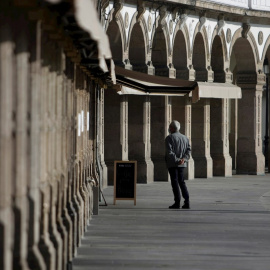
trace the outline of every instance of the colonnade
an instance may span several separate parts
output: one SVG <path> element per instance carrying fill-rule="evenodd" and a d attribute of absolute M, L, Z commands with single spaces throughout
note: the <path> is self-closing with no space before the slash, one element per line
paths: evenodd
<path fill-rule="evenodd" d="M 96 113 L 100 109 L 96 107 L 96 86 L 85 69 L 81 67 L 74 57 L 74 48 L 65 40 L 58 37 L 59 29 L 51 27 L 50 22 L 45 19 L 39 19 L 38 12 L 30 17 L 27 10 L 17 10 L 13 8 L 0 13 L 0 125 L 1 129 L 0 150 L 1 159 L 0 172 L 0 269 L 45 269 L 58 270 L 66 269 L 74 256 L 83 234 L 93 213 L 93 190 L 98 181 L 95 152 L 96 146 Z M 55 15 L 48 13 L 50 19 Z"/>
<path fill-rule="evenodd" d="M 170 122 L 175 119 L 181 122 L 181 132 L 189 138 L 192 150 L 192 156 L 189 162 L 186 174 L 186 179 L 207 178 L 215 176 L 231 177 L 234 169 L 237 173 L 263 175 L 264 171 L 264 157 L 262 153 L 261 126 L 261 107 L 262 89 L 264 77 L 258 73 L 256 86 L 247 81 L 246 87 L 239 85 L 242 90 L 243 99 L 213 98 L 201 98 L 197 103 L 192 103 L 192 99 L 187 95 L 183 97 L 170 96 L 128 95 L 119 95 L 111 91 L 105 91 L 105 105 L 106 111 L 104 115 L 105 121 L 105 162 L 108 167 L 108 184 L 113 184 L 113 160 L 138 160 L 138 183 L 149 183 L 155 181 L 168 181 L 168 175 L 164 158 L 165 153 L 164 140 L 168 134 L 167 130 Z M 119 151 L 111 151 L 110 146 L 117 147 Z M 116 134 L 120 134 L 120 140 Z"/>
<path fill-rule="evenodd" d="M 115 95 L 114 99 L 118 99 L 118 107 L 116 106 L 117 101 L 112 108 L 108 103 L 107 109 L 110 116 L 114 118 L 113 123 L 105 112 L 105 162 L 108 167 L 108 178 L 109 184 L 113 184 L 113 160 L 136 160 L 139 162 L 138 177 L 138 182 L 143 183 L 148 183 L 154 181 L 167 181 L 168 177 L 164 157 L 165 150 L 164 145 L 164 139 L 168 135 L 167 131 L 170 121 L 175 119 L 181 122 L 181 128 L 180 132 L 187 135 L 191 143 L 192 151 L 192 156 L 189 162 L 186 179 L 203 178 L 207 178 L 215 176 L 223 176 L 228 177 L 232 176 L 233 169 L 240 173 L 264 174 L 264 159 L 261 152 L 261 148 L 252 147 L 252 143 L 246 145 L 241 150 L 241 143 L 238 138 L 235 145 L 235 130 L 233 126 L 235 119 L 235 115 L 230 112 L 232 105 L 239 101 L 227 99 L 201 99 L 198 103 L 192 104 L 190 97 L 163 97 L 141 96 L 119 96 L 110 92 L 105 92 L 105 104 L 106 98 L 112 100 L 111 96 Z M 122 108 L 120 107 L 121 99 L 125 101 L 129 113 L 124 117 L 118 117 Z M 121 132 L 122 126 L 128 126 L 127 131 L 123 132 L 121 142 L 116 134 Z M 247 140 L 253 131 L 250 126 L 250 131 L 240 132 L 245 136 L 242 140 Z M 236 167 L 233 161 L 232 156 L 237 156 Z M 260 134 L 257 137 L 257 143 L 261 145 Z M 118 147 L 118 151 L 113 151 L 110 146 L 112 144 L 114 148 Z M 255 160 L 245 161 L 248 155 Z M 113 126 L 111 131 L 109 121 Z M 230 143 L 234 144 L 230 149 Z M 249 139 L 251 143 L 254 140 Z"/>

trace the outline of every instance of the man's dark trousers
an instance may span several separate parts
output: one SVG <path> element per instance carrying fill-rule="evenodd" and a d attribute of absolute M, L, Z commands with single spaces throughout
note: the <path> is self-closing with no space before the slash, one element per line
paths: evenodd
<path fill-rule="evenodd" d="M 184 167 L 173 167 L 168 169 L 170 175 L 172 188 L 173 190 L 175 203 L 176 205 L 180 205 L 181 196 L 180 191 L 181 188 L 181 191 L 182 195 L 185 200 L 185 203 L 189 203 L 189 195 L 184 179 Z M 180 185 L 180 189 L 179 188 Z"/>

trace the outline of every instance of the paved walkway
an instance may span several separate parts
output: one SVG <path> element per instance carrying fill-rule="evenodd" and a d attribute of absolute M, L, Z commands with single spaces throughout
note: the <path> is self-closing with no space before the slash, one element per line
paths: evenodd
<path fill-rule="evenodd" d="M 132 201 L 117 201 L 116 205 L 113 205 L 113 188 L 109 187 L 104 190 L 105 197 L 109 206 L 100 208 L 99 216 L 94 216 L 78 250 L 78 255 L 73 261 L 73 270 L 100 269 L 108 270 L 129 269 L 170 269 L 193 270 L 270 270 L 270 174 L 266 176 L 235 176 L 231 178 L 215 177 L 211 179 L 199 179 L 187 181 L 191 199 L 191 210 L 169 210 L 168 206 L 173 203 L 170 183 L 156 183 L 144 185 L 137 185 L 137 203 L 135 207 Z"/>

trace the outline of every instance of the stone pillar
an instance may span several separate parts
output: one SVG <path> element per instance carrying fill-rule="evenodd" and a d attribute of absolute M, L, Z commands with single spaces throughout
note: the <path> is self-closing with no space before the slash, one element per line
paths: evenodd
<path fill-rule="evenodd" d="M 40 151 L 40 165 L 41 163 L 40 172 L 40 181 L 41 207 L 40 212 L 41 210 L 40 227 L 40 237 L 39 248 L 48 269 L 56 268 L 56 264 L 55 251 L 53 244 L 50 239 L 49 222 L 49 215 L 51 203 L 50 200 L 50 195 L 51 189 L 49 183 L 52 183 L 51 148 L 52 150 L 51 143 L 51 129 L 52 131 L 51 118 L 50 113 L 52 113 L 52 108 L 51 104 L 52 98 L 52 85 L 50 69 L 50 60 L 49 60 L 51 52 L 51 45 L 47 38 L 46 32 L 42 32 L 42 46 L 41 51 L 43 60 L 43 64 L 41 74 L 42 81 L 41 82 L 41 90 L 40 99 L 44 101 L 40 103 L 40 116 L 41 114 L 40 121 L 43 123 L 41 132 L 40 141 L 41 148 Z"/>
<path fill-rule="evenodd" d="M 103 188 L 107 187 L 108 183 L 107 181 L 108 175 L 107 166 L 105 162 L 104 149 L 104 126 L 105 128 L 104 121 L 104 89 L 101 89 L 100 92 L 100 134 L 100 154 L 102 170 L 102 180 L 103 178 L 102 188 Z"/>
<path fill-rule="evenodd" d="M 213 166 L 212 159 L 210 155 L 210 103 L 209 99 L 204 99 L 193 104 L 192 113 L 192 149 L 193 157 L 195 164 L 195 178 L 209 178 L 213 176 Z"/>
<path fill-rule="evenodd" d="M 191 130 L 192 126 L 192 108 L 191 97 L 190 99 L 187 95 L 185 98 L 185 133 L 188 138 L 190 143 L 191 149 L 192 150 L 192 134 Z M 189 180 L 195 179 L 194 178 L 195 169 L 194 164 L 194 160 L 192 156 L 192 152 L 191 150 L 191 154 L 190 158 L 186 172 L 185 178 Z"/>
<path fill-rule="evenodd" d="M 42 98 L 41 71 L 41 21 L 31 23 L 31 39 L 30 46 L 31 50 L 30 69 L 31 74 L 30 81 L 30 96 L 31 104 L 30 113 L 31 117 L 30 128 L 30 140 L 31 142 L 29 151 L 30 153 L 30 163 L 28 183 L 29 216 L 28 227 L 28 264 L 31 269 L 46 269 L 46 264 L 38 248 L 38 244 L 40 239 L 40 219 L 41 215 L 40 213 L 41 205 L 40 194 L 41 166 L 41 153 L 42 149 L 41 140 L 42 132 L 41 128 L 38 128 L 40 123 L 43 119 L 44 109 L 44 103 Z"/>
<path fill-rule="evenodd" d="M 232 159 L 229 153 L 229 99 L 211 99 L 211 156 L 213 160 L 213 176 L 223 176 L 228 177 L 232 176 Z"/>
<path fill-rule="evenodd" d="M 237 161 L 237 148 L 238 128 L 238 99 L 231 99 L 230 101 L 229 99 L 230 109 L 229 108 L 230 116 L 230 122 L 229 141 L 229 146 L 230 150 L 229 150 L 231 158 L 232 158 L 232 169 L 235 170 L 237 166 L 236 159 Z"/>
<path fill-rule="evenodd" d="M 168 128 L 171 121 L 171 97 L 158 96 L 154 97 L 154 95 L 151 99 L 151 124 L 152 122 L 151 129 L 151 146 L 152 160 L 154 164 L 154 181 L 168 181 L 169 177 L 168 176 L 168 172 L 165 161 L 165 138 L 168 134 Z"/>
<path fill-rule="evenodd" d="M 211 141 L 211 156 L 213 160 L 213 176 L 223 176 L 228 177 L 232 176 L 232 159 L 229 152 L 229 134 L 230 130 L 229 126 L 230 120 L 230 99 L 211 99 Z M 214 78 L 215 82 L 219 82 L 223 83 L 225 82 L 232 83 L 232 73 L 227 68 L 226 71 L 222 70 L 215 70 Z"/>
<path fill-rule="evenodd" d="M 245 76 L 245 74 L 238 74 L 238 86 L 240 86 L 242 90 L 242 99 L 239 100 L 238 105 L 238 131 L 237 154 L 237 165 L 236 172 L 239 174 L 250 174 L 261 175 L 265 174 L 265 161 L 264 156 L 262 152 L 262 133 L 261 135 L 262 125 L 261 109 L 262 103 L 262 85 L 256 84 L 243 84 L 250 76 L 249 74 Z M 260 76 L 258 73 L 258 77 Z"/>
<path fill-rule="evenodd" d="M 49 121 L 50 125 L 49 130 L 49 142 L 50 146 L 49 159 L 50 163 L 47 173 L 48 177 L 49 175 L 48 183 L 50 191 L 50 198 L 49 205 L 50 203 L 49 214 L 49 227 L 50 239 L 54 246 L 55 252 L 55 268 L 60 270 L 62 267 L 62 240 L 58 230 L 57 231 L 56 216 L 57 194 L 59 177 L 58 179 L 58 171 L 60 163 L 59 154 L 61 151 L 60 147 L 61 145 L 58 139 L 58 127 L 62 125 L 59 122 L 58 110 L 61 108 L 59 103 L 61 98 L 59 96 L 59 89 L 60 87 L 58 79 L 59 69 L 59 51 L 57 45 L 50 39 L 50 53 L 48 56 L 50 68 L 49 83 L 50 98 L 49 111 Z"/>
<path fill-rule="evenodd" d="M 28 248 L 27 239 L 28 215 L 28 203 L 26 195 L 27 194 L 28 164 L 27 154 L 29 139 L 27 130 L 29 125 L 28 118 L 30 104 L 29 103 L 29 61 L 28 40 L 23 30 L 17 35 L 16 46 L 16 69 L 13 74 L 16 74 L 16 82 L 14 94 L 16 117 L 15 140 L 14 139 L 15 145 L 14 167 L 16 168 L 14 178 L 15 182 L 14 189 L 14 204 L 13 208 L 14 214 L 14 224 L 16 224 L 14 232 L 13 266 L 14 269 L 28 269 L 27 260 L 27 246 Z M 16 23 L 17 27 L 25 27 L 25 20 L 20 20 Z"/>
<path fill-rule="evenodd" d="M 180 132 L 188 137 L 192 150 L 191 139 L 191 117 L 192 111 L 191 113 L 192 107 L 190 97 L 186 96 L 184 97 L 172 97 L 172 120 L 176 120 L 180 122 L 181 126 Z M 190 160 L 189 160 L 187 169 L 185 171 L 185 179 L 189 180 L 194 179 L 194 161 L 192 156 L 191 154 Z"/>
<path fill-rule="evenodd" d="M 147 178 L 146 179 L 147 183 L 150 183 L 154 181 L 154 167 L 153 163 L 151 159 L 151 105 L 150 98 L 149 96 L 145 96 L 145 98 L 143 106 L 143 139 L 145 150 L 145 156 L 146 170 L 146 174 Z"/>
<path fill-rule="evenodd" d="M 129 148 L 128 143 L 128 101 L 128 97 L 127 95 L 123 95 L 121 96 L 120 109 L 120 141 L 122 148 L 122 160 L 127 161 L 129 157 L 128 156 L 129 151 L 128 148 Z"/>
<path fill-rule="evenodd" d="M 120 107 L 119 109 L 121 99 L 124 98 L 117 94 L 111 89 L 107 89 L 109 90 L 104 90 L 104 120 L 105 124 L 104 137 L 104 153 L 105 161 L 107 166 L 108 174 L 108 182 L 107 180 L 108 185 L 113 185 L 114 177 L 114 172 L 113 174 L 114 166 L 114 160 L 122 160 L 122 145 L 124 145 L 120 143 L 120 135 L 121 137 L 121 142 L 123 139 L 120 130 Z"/>
<path fill-rule="evenodd" d="M 129 160 L 137 160 L 138 164 L 137 175 L 137 183 L 146 183 L 153 182 L 153 164 L 151 160 L 151 154 L 150 131 L 150 126 L 151 116 L 150 111 L 151 109 L 149 97 L 137 95 L 129 97 L 130 102 L 129 107 L 129 135 L 128 139 L 129 143 Z"/>
<path fill-rule="evenodd" d="M 14 218 L 12 208 L 12 194 L 13 172 L 13 151 L 10 150 L 13 149 L 13 117 L 12 113 L 13 105 L 13 95 L 12 91 L 14 86 L 14 78 L 13 55 L 14 45 L 12 41 L 11 30 L 11 21 L 8 21 L 1 13 L 0 21 L 1 25 L 0 32 L 0 112 L 0 125 L 1 129 L 0 146 L 1 161 L 0 166 L 0 269 L 12 269 L 12 253 L 14 237 Z"/>

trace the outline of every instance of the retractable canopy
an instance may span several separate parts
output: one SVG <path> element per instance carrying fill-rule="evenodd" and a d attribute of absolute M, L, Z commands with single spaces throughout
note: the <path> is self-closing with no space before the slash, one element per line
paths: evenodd
<path fill-rule="evenodd" d="M 192 100 L 193 102 L 197 102 L 201 98 L 218 98 L 237 99 L 241 99 L 242 95 L 241 88 L 235 85 L 228 83 L 219 83 L 201 82 L 197 82 L 198 86 L 188 95 L 192 96 Z"/>
<path fill-rule="evenodd" d="M 150 75 L 143 73 L 125 69 L 117 66 L 115 66 L 116 80 L 117 84 L 121 85 L 121 91 L 119 91 L 119 94 L 142 95 L 159 95 L 182 96 L 187 94 L 194 90 L 197 85 L 197 82 L 177 79 L 173 79 L 165 77 L 156 76 Z"/>
<path fill-rule="evenodd" d="M 241 88 L 229 83 L 220 83 L 200 82 L 177 79 L 173 79 L 165 77 L 156 76 L 150 75 L 143 73 L 125 69 L 117 66 L 115 67 L 116 79 L 116 83 L 120 86 L 118 94 L 123 95 L 147 95 L 170 96 L 184 96 L 188 94 L 191 97 L 193 102 L 196 102 L 202 98 L 219 98 L 238 99 L 242 97 Z"/>
<path fill-rule="evenodd" d="M 76 48 L 80 54 L 81 58 L 80 64 L 86 67 L 91 73 L 97 77 L 101 77 L 110 73 L 112 82 L 115 83 L 114 64 L 111 53 L 109 40 L 100 22 L 94 2 L 91 0 L 43 0 L 50 3 L 54 10 L 58 12 L 63 27 L 66 34 L 71 37 Z"/>

